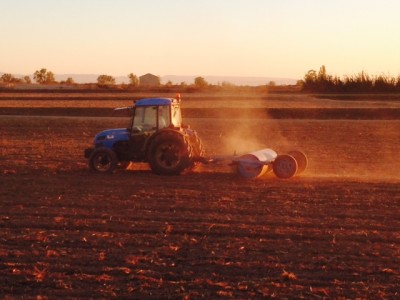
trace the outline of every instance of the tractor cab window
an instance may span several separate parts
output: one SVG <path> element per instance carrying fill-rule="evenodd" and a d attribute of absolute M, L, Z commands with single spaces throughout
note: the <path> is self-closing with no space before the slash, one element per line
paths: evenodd
<path fill-rule="evenodd" d="M 135 108 L 135 114 L 134 118 L 133 127 L 135 130 L 142 131 L 149 131 L 156 130 L 157 128 L 157 106 L 141 106 Z"/>
<path fill-rule="evenodd" d="M 169 106 L 159 106 L 158 119 L 158 128 L 161 129 L 169 126 L 170 124 L 170 115 Z"/>

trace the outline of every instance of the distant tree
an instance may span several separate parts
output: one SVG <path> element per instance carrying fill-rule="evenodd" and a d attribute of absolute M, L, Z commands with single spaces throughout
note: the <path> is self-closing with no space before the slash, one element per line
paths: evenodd
<path fill-rule="evenodd" d="M 170 80 L 164 85 L 167 87 L 172 87 L 173 85 L 173 84 L 171 80 Z"/>
<path fill-rule="evenodd" d="M 139 79 L 135 74 L 131 73 L 129 75 L 128 73 L 129 82 L 131 86 L 135 87 L 139 86 Z"/>
<path fill-rule="evenodd" d="M 68 77 L 66 80 L 60 81 L 60 84 L 65 85 L 71 85 L 75 84 L 75 83 L 73 79 L 74 78 Z"/>
<path fill-rule="evenodd" d="M 32 81 L 31 80 L 30 76 L 25 76 L 24 75 L 23 80 L 26 82 L 24 83 L 31 84 Z"/>
<path fill-rule="evenodd" d="M 221 84 L 222 87 L 227 88 L 231 88 L 235 86 L 233 83 L 227 81 L 223 81 Z"/>
<path fill-rule="evenodd" d="M 363 71 L 356 74 L 344 77 L 343 79 L 337 76 L 334 76 L 327 74 L 325 66 L 321 66 L 318 73 L 314 70 L 311 70 L 306 73 L 304 77 L 302 88 L 305 91 L 324 93 L 341 92 L 350 92 L 361 93 L 374 92 L 383 93 L 400 91 L 400 76 L 396 78 L 389 75 L 370 76 L 370 75 Z"/>
<path fill-rule="evenodd" d="M 7 84 L 15 82 L 15 78 L 12 74 L 8 73 L 5 73 L 0 77 L 0 81 L 4 83 L 8 83 Z"/>
<path fill-rule="evenodd" d="M 325 92 L 331 90 L 335 79 L 331 76 L 327 74 L 326 68 L 323 64 L 320 68 L 318 73 L 314 70 L 309 70 L 306 74 L 304 78 L 303 89 L 305 90 L 314 91 Z"/>
<path fill-rule="evenodd" d="M 314 70 L 310 70 L 304 75 L 303 88 L 305 90 L 312 90 L 316 88 L 318 76 L 316 71 Z"/>
<path fill-rule="evenodd" d="M 97 77 L 97 82 L 99 86 L 104 86 L 115 85 L 115 78 L 109 75 L 101 75 Z"/>
<path fill-rule="evenodd" d="M 328 78 L 326 68 L 323 64 L 320 68 L 319 72 L 318 73 L 318 80 L 321 82 L 326 81 Z"/>
<path fill-rule="evenodd" d="M 202 77 L 197 77 L 194 79 L 194 83 L 195 87 L 202 88 L 204 88 L 208 86 L 208 82 Z"/>
<path fill-rule="evenodd" d="M 65 82 L 67 85 L 71 85 L 75 84 L 75 82 L 72 77 L 68 77 Z"/>
<path fill-rule="evenodd" d="M 47 71 L 47 69 L 43 68 L 34 72 L 34 79 L 37 83 L 42 84 L 48 84 L 55 83 L 55 80 L 54 73 L 50 71 Z"/>
<path fill-rule="evenodd" d="M 304 78 L 304 81 L 307 83 L 316 82 L 317 80 L 317 72 L 314 70 L 309 70 L 306 74 Z"/>
<path fill-rule="evenodd" d="M 268 86 L 271 87 L 275 87 L 276 86 L 276 82 L 274 81 L 269 81 Z"/>
<path fill-rule="evenodd" d="M 374 83 L 374 87 L 377 92 L 385 92 L 394 91 L 396 87 L 396 78 L 395 78 L 388 76 L 382 75 L 380 75 L 376 77 Z"/>
<path fill-rule="evenodd" d="M 34 79 L 37 83 L 42 84 L 46 83 L 46 76 L 47 70 L 43 68 L 40 70 L 35 71 L 35 72 L 33 76 Z"/>
<path fill-rule="evenodd" d="M 50 71 L 47 72 L 47 76 L 46 83 L 49 84 L 57 82 L 55 80 L 55 78 L 54 73 Z"/>

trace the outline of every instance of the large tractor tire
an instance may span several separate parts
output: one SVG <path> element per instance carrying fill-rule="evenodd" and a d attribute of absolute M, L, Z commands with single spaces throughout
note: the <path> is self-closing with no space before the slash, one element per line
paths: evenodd
<path fill-rule="evenodd" d="M 194 164 L 192 159 L 193 155 L 190 144 L 184 136 L 178 133 L 171 131 L 165 131 L 154 138 L 150 146 L 148 154 L 148 161 L 153 172 L 160 175 L 178 175 L 192 168 Z"/>
<path fill-rule="evenodd" d="M 102 148 L 96 148 L 92 153 L 89 158 L 89 165 L 90 169 L 91 169 L 98 172 L 107 173 L 112 173 L 115 169 L 117 167 L 118 161 L 116 153 L 114 151 L 104 147 L 100 147 Z"/>

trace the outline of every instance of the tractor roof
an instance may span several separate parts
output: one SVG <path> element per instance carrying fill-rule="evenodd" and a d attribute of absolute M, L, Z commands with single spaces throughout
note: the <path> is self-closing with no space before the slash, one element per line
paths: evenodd
<path fill-rule="evenodd" d="M 135 105 L 136 107 L 141 106 L 159 106 L 170 105 L 178 102 L 176 99 L 172 98 L 145 98 L 147 99 L 142 99 L 135 101 Z"/>

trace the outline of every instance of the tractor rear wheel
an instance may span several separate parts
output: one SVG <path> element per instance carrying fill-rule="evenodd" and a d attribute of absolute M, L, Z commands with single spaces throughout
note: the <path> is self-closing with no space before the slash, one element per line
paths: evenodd
<path fill-rule="evenodd" d="M 148 160 L 151 168 L 154 173 L 161 175 L 178 175 L 190 169 L 194 166 L 192 159 L 193 156 L 191 146 L 183 135 L 170 131 L 165 131 L 154 139 L 150 146 Z"/>
<path fill-rule="evenodd" d="M 117 156 L 113 150 L 103 147 L 99 148 L 96 148 L 92 153 L 89 158 L 89 166 L 92 170 L 104 173 L 111 173 L 114 171 L 117 166 L 118 161 Z"/>

